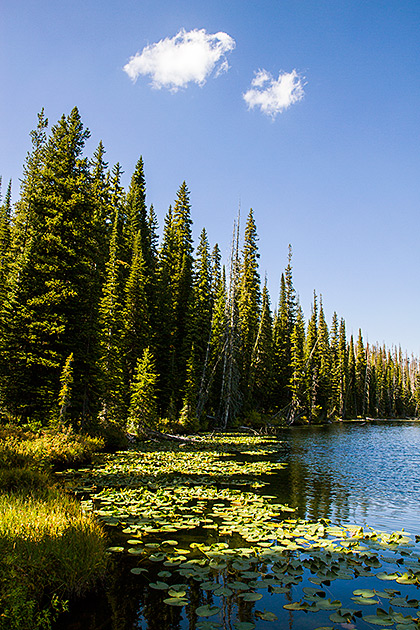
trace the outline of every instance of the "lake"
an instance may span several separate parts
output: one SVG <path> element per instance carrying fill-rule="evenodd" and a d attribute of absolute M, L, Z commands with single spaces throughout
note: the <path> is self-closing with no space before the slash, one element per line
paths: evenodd
<path fill-rule="evenodd" d="M 299 507 L 299 513 L 304 517 L 314 519 L 326 517 L 341 523 L 356 523 L 390 531 L 402 528 L 420 534 L 420 423 L 404 421 L 341 422 L 325 426 L 295 427 L 281 432 L 280 437 L 286 444 L 283 460 L 288 463 L 288 467 L 280 473 L 276 488 L 282 500 Z"/>
<path fill-rule="evenodd" d="M 104 520 L 113 536 L 112 561 L 104 589 L 76 606 L 59 623 L 60 630 L 259 630 L 286 628 L 290 630 L 394 628 L 398 630 L 417 630 L 418 588 L 420 577 L 420 553 L 414 537 L 420 533 L 420 423 L 404 421 L 369 421 L 284 429 L 277 438 L 256 446 L 246 441 L 233 452 L 226 452 L 227 441 L 217 447 L 221 450 L 201 453 L 194 469 L 194 454 L 181 448 L 173 452 L 116 454 L 91 470 L 74 474 L 81 493 L 93 488 L 86 503 Z M 403 529 L 396 539 L 374 534 L 372 529 L 388 533 Z M 275 517 L 281 503 L 298 509 Z M 316 524 L 301 526 L 297 517 Z M 195 545 L 202 545 L 198 559 Z M 405 532 L 412 534 L 410 542 L 404 536 Z"/>

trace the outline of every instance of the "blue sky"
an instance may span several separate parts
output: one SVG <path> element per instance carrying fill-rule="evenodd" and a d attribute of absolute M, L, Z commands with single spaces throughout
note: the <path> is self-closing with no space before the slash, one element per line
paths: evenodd
<path fill-rule="evenodd" d="M 92 132 L 85 151 L 90 157 L 102 138 L 109 163 L 121 162 L 126 187 L 139 155 L 144 157 L 149 202 L 154 204 L 160 224 L 183 179 L 190 188 L 195 236 L 206 226 L 211 244 L 218 241 L 227 260 L 233 224 L 240 202 L 243 224 L 250 207 L 254 209 L 260 240 L 261 275 L 267 274 L 273 307 L 277 301 L 280 275 L 286 264 L 288 243 L 293 247 L 294 282 L 307 318 L 314 290 L 322 295 L 328 320 L 335 309 L 346 321 L 349 334 L 361 327 L 366 341 L 400 345 L 410 353 L 420 354 L 420 291 L 417 280 L 420 268 L 420 3 L 416 0 L 153 0 L 35 0 L 3 2 L 0 30 L 1 93 L 0 102 L 0 172 L 4 183 L 13 178 L 15 199 L 25 156 L 30 147 L 29 135 L 43 106 L 51 124 L 77 104 L 85 124 Z M 276 88 L 281 100 L 257 93 L 256 102 L 243 99 L 257 76 L 261 79 L 254 89 Z M 197 56 L 175 46 L 195 39 L 204 64 L 197 68 Z M 136 54 L 141 71 L 135 83 L 124 68 Z M 294 81 L 295 92 L 277 86 L 280 77 Z M 172 51 L 181 52 L 174 67 Z M 290 107 L 283 106 L 294 93 Z M 271 102 L 271 111 L 260 106 Z"/>

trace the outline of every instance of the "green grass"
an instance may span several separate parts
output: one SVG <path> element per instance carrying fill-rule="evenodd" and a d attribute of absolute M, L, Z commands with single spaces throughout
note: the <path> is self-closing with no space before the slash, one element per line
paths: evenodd
<path fill-rule="evenodd" d="M 90 459 L 94 451 L 101 447 L 101 442 L 91 438 L 63 432 L 44 431 L 39 434 L 1 427 L 0 435 L 0 630 L 48 630 L 65 607 L 70 597 L 80 595 L 92 588 L 105 571 L 106 559 L 106 544 L 104 530 L 91 516 L 83 514 L 79 502 L 65 495 L 54 483 L 51 471 L 56 466 L 73 465 Z"/>
<path fill-rule="evenodd" d="M 104 443 L 101 438 L 94 438 L 88 435 L 74 433 L 68 430 L 46 429 L 40 432 L 27 431 L 9 426 L 0 427 L 0 467 L 28 467 L 47 470 L 59 466 L 70 466 L 85 462 L 90 460 L 94 452 L 103 449 Z"/>

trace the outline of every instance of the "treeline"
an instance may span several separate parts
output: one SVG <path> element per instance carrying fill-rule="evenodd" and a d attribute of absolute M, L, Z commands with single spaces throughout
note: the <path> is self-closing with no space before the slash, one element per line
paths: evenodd
<path fill-rule="evenodd" d="M 231 426 L 245 418 L 320 421 L 328 419 L 361 416 L 389 417 L 417 415 L 420 401 L 420 370 L 416 359 L 409 360 L 401 352 L 364 344 L 360 331 L 357 340 L 347 339 L 344 320 L 334 315 L 330 329 L 326 322 L 321 298 L 314 295 L 312 314 L 306 325 L 293 283 L 290 248 L 287 267 L 281 277 L 278 308 L 273 315 L 266 283 L 262 287 L 258 267 L 258 237 L 253 212 L 249 212 L 241 245 L 238 220 L 234 226 L 231 255 L 225 269 L 217 243 L 211 250 L 204 228 L 194 250 L 189 192 L 185 182 L 179 187 L 173 207 L 168 209 L 159 243 L 157 218 L 153 206 L 147 207 L 143 160 L 139 158 L 127 192 L 122 189 L 120 164 L 109 170 L 102 142 L 90 161 L 82 155 L 88 135 L 76 107 L 48 131 L 48 123 L 42 111 L 32 136 L 32 151 L 27 155 L 19 199 L 12 209 L 10 184 L 0 210 L 0 403 L 2 418 L 16 422 L 36 421 L 44 425 L 56 420 L 79 428 L 102 421 L 134 429 L 145 423 L 152 427 L 161 419 L 191 430 Z"/>

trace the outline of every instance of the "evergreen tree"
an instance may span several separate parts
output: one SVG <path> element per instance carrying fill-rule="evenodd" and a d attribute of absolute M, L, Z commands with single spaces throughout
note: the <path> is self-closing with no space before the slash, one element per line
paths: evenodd
<path fill-rule="evenodd" d="M 191 209 L 187 185 L 184 181 L 178 192 L 174 207 L 173 222 L 173 233 L 175 244 L 173 267 L 173 274 L 171 278 L 171 286 L 173 323 L 172 332 L 173 344 L 171 368 L 172 393 L 171 397 L 174 402 L 175 408 L 179 409 L 180 401 L 180 395 L 186 374 L 186 367 L 191 348 L 191 315 L 193 300 L 193 253 Z"/>
<path fill-rule="evenodd" d="M 206 351 L 209 339 L 212 313 L 212 289 L 211 264 L 209 246 L 206 232 L 204 228 L 200 235 L 200 239 L 197 248 L 194 264 L 193 293 L 193 310 L 191 320 L 192 338 L 194 345 L 196 358 L 199 365 L 204 363 Z"/>
<path fill-rule="evenodd" d="M 363 343 L 363 339 L 361 329 L 359 329 L 356 353 L 355 368 L 355 385 L 356 407 L 356 415 L 366 415 L 367 397 L 366 398 L 367 390 L 367 364 L 366 351 Z"/>
<path fill-rule="evenodd" d="M 95 355 L 92 340 L 91 304 L 92 282 L 96 262 L 91 227 L 93 210 L 90 198 L 90 179 L 86 160 L 81 157 L 85 141 L 90 135 L 83 127 L 78 110 L 74 108 L 68 117 L 63 116 L 53 128 L 47 141 L 45 119 L 40 115 L 38 129 L 32 135 L 34 148 L 32 154 L 28 156 L 13 236 L 14 261 L 7 295 L 4 301 L 0 342 L 1 355 L 0 364 L 2 399 L 8 411 L 23 418 L 34 417 L 47 420 L 55 406 L 59 391 L 59 376 L 66 357 L 74 353 L 74 379 L 72 412 L 74 419 L 85 416 L 93 411 L 86 393 L 95 391 Z"/>
<path fill-rule="evenodd" d="M 144 164 L 141 156 L 136 165 L 135 170 L 132 176 L 129 189 L 126 198 L 126 207 L 125 211 L 126 219 L 124 227 L 124 243 L 127 259 L 130 263 L 130 253 L 132 252 L 135 238 L 140 234 L 139 242 L 146 265 L 149 262 L 148 257 L 150 253 L 150 246 L 149 227 L 147 217 L 146 194 L 146 186 L 144 174 Z"/>
<path fill-rule="evenodd" d="M 291 377 L 291 337 L 296 321 L 299 308 L 293 281 L 291 260 L 292 262 L 292 249 L 289 244 L 288 255 L 288 263 L 284 273 L 281 275 L 279 305 L 278 311 L 274 319 L 273 328 L 273 361 L 274 365 L 273 402 L 273 407 L 278 408 L 280 411 L 289 406 L 289 385 Z"/>
<path fill-rule="evenodd" d="M 238 303 L 241 337 L 242 390 L 248 405 L 250 403 L 249 398 L 250 374 L 253 352 L 258 332 L 261 304 L 260 278 L 258 270 L 258 260 L 259 256 L 257 244 L 258 238 L 252 208 L 249 213 L 245 229 L 244 246 L 243 244 Z"/>
<path fill-rule="evenodd" d="M 219 404 L 219 409 L 217 415 L 223 428 L 225 428 L 235 420 L 241 408 L 243 398 L 240 389 L 240 368 L 241 334 L 238 301 L 240 276 L 239 247 L 239 219 L 234 225 L 230 262 L 229 283 L 226 299 L 226 338 L 223 350 L 223 364 Z"/>
<path fill-rule="evenodd" d="M 105 278 L 105 268 L 108 257 L 109 249 L 109 244 L 112 226 L 112 217 L 111 194 L 110 176 L 107 163 L 104 158 L 105 154 L 105 150 L 101 141 L 95 152 L 90 165 L 91 177 L 91 197 L 93 205 L 93 217 L 92 228 L 95 232 L 96 257 L 98 268 L 99 290 Z"/>
<path fill-rule="evenodd" d="M 319 372 L 318 374 L 319 380 L 317 396 L 317 404 L 320 408 L 321 417 L 325 418 L 329 413 L 331 409 L 332 397 L 332 378 L 331 380 L 332 364 L 329 337 L 329 333 L 325 318 L 322 301 L 321 298 L 320 303 L 318 326 L 318 350 L 317 354 L 319 363 Z"/>
<path fill-rule="evenodd" d="M 210 416 L 215 417 L 220 406 L 223 387 L 222 383 L 223 379 L 223 360 L 226 354 L 228 337 L 228 319 L 227 308 L 225 268 L 219 276 L 218 286 L 215 290 L 214 305 L 213 304 L 209 341 L 206 351 L 206 357 L 202 372 L 197 403 L 197 419 L 198 417 L 204 427 L 207 423 L 203 421 L 203 411 L 206 409 Z"/>
<path fill-rule="evenodd" d="M 11 260 L 11 206 L 11 180 L 10 180 L 3 204 L 0 205 L 0 310 L 7 292 L 7 284 Z"/>
<path fill-rule="evenodd" d="M 334 311 L 332 320 L 331 329 L 330 351 L 331 363 L 331 369 L 330 380 L 331 378 L 330 406 L 329 413 L 335 417 L 339 416 L 340 410 L 340 400 L 341 396 L 340 379 L 340 342 L 338 318 L 337 313 Z"/>
<path fill-rule="evenodd" d="M 183 386 L 185 381 L 187 361 L 190 355 L 192 339 L 192 323 L 191 318 L 193 303 L 193 255 L 191 210 L 187 185 L 184 181 L 179 190 L 173 211 L 170 207 L 165 220 L 163 240 L 158 259 L 157 285 L 159 326 L 156 339 L 158 364 L 161 377 L 159 388 L 161 392 L 161 408 L 163 413 L 175 416 L 181 408 Z"/>
<path fill-rule="evenodd" d="M 320 365 L 319 357 L 318 332 L 318 306 L 316 293 L 314 292 L 312 311 L 308 325 L 305 343 L 305 353 L 307 376 L 308 408 L 309 408 L 309 419 L 316 418 L 318 413 L 318 408 L 319 369 Z"/>
<path fill-rule="evenodd" d="M 348 359 L 349 353 L 346 340 L 346 334 L 345 321 L 341 317 L 339 329 L 339 346 L 338 350 L 339 368 L 339 417 L 342 419 L 346 417 L 349 379 L 349 372 Z"/>
<path fill-rule="evenodd" d="M 128 418 L 128 430 L 138 434 L 148 428 L 153 428 L 157 420 L 156 387 L 157 379 L 157 375 L 153 357 L 149 348 L 145 348 L 141 357 L 137 361 L 136 367 L 130 389 L 130 404 Z"/>
<path fill-rule="evenodd" d="M 306 392 L 307 388 L 306 381 L 305 333 L 305 326 L 301 309 L 298 308 L 296 320 L 291 337 L 291 376 L 289 386 L 291 394 L 291 402 L 288 416 L 290 424 L 293 423 L 296 417 L 303 414 L 306 408 Z"/>
<path fill-rule="evenodd" d="M 61 388 L 59 394 L 59 420 L 61 423 L 65 423 L 67 411 L 68 408 L 71 404 L 71 400 L 73 381 L 73 371 L 72 367 L 73 359 L 73 353 L 71 353 L 65 363 L 60 378 Z"/>
<path fill-rule="evenodd" d="M 252 354 L 250 374 L 250 398 L 252 401 L 252 406 L 258 410 L 268 412 L 272 397 L 273 363 L 273 324 L 270 309 L 270 301 L 266 281 L 262 293 L 262 301 L 261 314 L 257 336 Z"/>
<path fill-rule="evenodd" d="M 122 315 L 122 346 L 124 355 L 125 371 L 125 378 L 131 382 L 138 358 L 142 356 L 143 350 L 151 344 L 151 328 L 146 291 L 147 279 L 141 243 L 141 234 L 139 230 L 134 238 L 133 251 L 130 268 L 130 272 L 124 290 L 124 303 Z"/>
<path fill-rule="evenodd" d="M 197 407 L 198 385 L 197 379 L 198 375 L 198 369 L 194 344 L 193 344 L 191 348 L 190 356 L 187 362 L 186 371 L 186 376 L 184 388 L 184 393 L 180 415 L 180 422 L 183 427 L 194 431 L 199 428 L 199 420 L 197 417 Z"/>
<path fill-rule="evenodd" d="M 110 243 L 109 257 L 106 267 L 106 279 L 103 288 L 99 311 L 100 337 L 100 356 L 99 361 L 101 389 L 101 417 L 106 421 L 121 422 L 125 416 L 126 408 L 126 396 L 127 388 L 124 378 L 124 357 L 122 340 L 123 334 L 123 309 L 122 300 L 123 274 L 121 261 L 119 256 L 121 244 L 120 221 L 120 208 L 117 204 L 114 210 L 113 224 Z M 117 188 L 119 185 L 119 172 L 115 172 Z"/>
<path fill-rule="evenodd" d="M 161 414 L 168 413 L 172 391 L 171 375 L 173 371 L 174 348 L 173 343 L 173 320 L 172 297 L 172 286 L 171 282 L 174 271 L 175 244 L 172 207 L 170 206 L 165 218 L 162 244 L 158 254 L 156 274 L 157 297 L 155 314 L 156 322 L 154 341 L 158 371 L 160 376 L 158 386 L 159 392 L 158 403 Z"/>
<path fill-rule="evenodd" d="M 348 380 L 346 388 L 345 406 L 346 410 L 346 418 L 353 418 L 357 416 L 356 387 L 355 360 L 354 344 L 353 335 L 351 335 L 349 344 L 348 353 Z"/>

